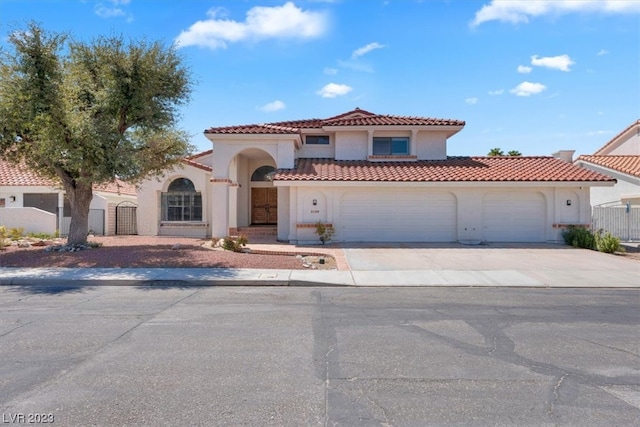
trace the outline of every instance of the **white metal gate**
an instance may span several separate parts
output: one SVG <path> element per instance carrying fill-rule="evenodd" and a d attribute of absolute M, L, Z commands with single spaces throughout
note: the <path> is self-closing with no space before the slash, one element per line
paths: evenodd
<path fill-rule="evenodd" d="M 600 230 L 607 231 L 624 241 L 635 241 L 640 240 L 640 207 L 633 207 L 616 202 L 615 204 L 606 204 L 594 206 L 592 210 L 592 229 L 595 231 Z"/>

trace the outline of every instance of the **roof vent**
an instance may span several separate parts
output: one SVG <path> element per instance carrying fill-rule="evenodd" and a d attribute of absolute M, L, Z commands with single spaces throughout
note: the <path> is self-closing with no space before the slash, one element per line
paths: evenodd
<path fill-rule="evenodd" d="M 575 150 L 559 150 L 559 151 L 552 153 L 553 157 L 557 158 L 564 161 L 568 163 L 573 163 L 573 155 L 575 152 Z"/>

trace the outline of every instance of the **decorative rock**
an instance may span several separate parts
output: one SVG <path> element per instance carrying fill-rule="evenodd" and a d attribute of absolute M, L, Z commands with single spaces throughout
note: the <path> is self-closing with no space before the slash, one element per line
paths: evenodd
<path fill-rule="evenodd" d="M 171 249 L 173 250 L 177 250 L 182 249 L 182 246 L 178 243 L 177 243 L 173 245 Z"/>
<path fill-rule="evenodd" d="M 39 240 L 34 242 L 30 245 L 38 247 L 47 246 L 47 243 L 43 240 Z"/>
<path fill-rule="evenodd" d="M 303 259 L 303 256 L 301 255 L 296 255 L 296 257 L 294 258 L 299 259 Z"/>
<path fill-rule="evenodd" d="M 21 248 L 27 248 L 31 247 L 31 244 L 27 241 L 19 241 L 17 244 L 18 247 Z"/>
<path fill-rule="evenodd" d="M 88 250 L 93 248 L 88 244 L 80 244 L 76 245 L 59 245 L 49 246 L 44 249 L 47 252 L 75 252 L 83 250 Z"/>
<path fill-rule="evenodd" d="M 305 268 L 311 268 L 312 266 L 312 264 L 306 263 L 304 263 L 303 266 Z"/>

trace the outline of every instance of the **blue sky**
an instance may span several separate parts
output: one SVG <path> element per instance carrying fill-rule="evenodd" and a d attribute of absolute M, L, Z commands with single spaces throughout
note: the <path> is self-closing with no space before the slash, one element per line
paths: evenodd
<path fill-rule="evenodd" d="M 484 155 L 493 147 L 519 150 L 525 155 L 547 155 L 559 149 L 575 149 L 577 154 L 590 154 L 640 117 L 640 1 L 608 0 L 533 1 L 463 0 L 308 0 L 285 1 L 265 0 L 99 0 L 0 0 L 0 31 L 5 45 L 7 33 L 33 19 L 49 30 L 70 32 L 77 39 L 88 39 L 99 35 L 120 34 L 136 39 L 142 37 L 176 44 L 197 80 L 191 104 L 183 110 L 182 127 L 193 135 L 192 143 L 201 151 L 211 147 L 201 131 L 212 126 L 219 126 L 330 117 L 358 107 L 379 114 L 422 116 L 466 120 L 465 128 L 449 140 L 448 155 Z"/>

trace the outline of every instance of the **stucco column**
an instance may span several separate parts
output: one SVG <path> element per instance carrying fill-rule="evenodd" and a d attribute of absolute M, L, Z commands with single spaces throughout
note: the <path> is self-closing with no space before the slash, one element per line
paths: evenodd
<path fill-rule="evenodd" d="M 232 182 L 227 178 L 211 178 L 210 181 L 212 185 L 211 198 L 212 220 L 212 237 L 217 238 L 221 238 L 226 237 L 229 233 L 229 186 Z"/>
<path fill-rule="evenodd" d="M 368 130 L 367 133 L 367 157 L 372 156 L 373 154 L 373 139 L 374 131 L 372 130 Z"/>
<path fill-rule="evenodd" d="M 236 182 L 229 185 L 229 209 L 228 226 L 231 228 L 238 228 L 237 213 L 237 209 L 238 187 L 238 183 Z"/>
<path fill-rule="evenodd" d="M 296 186 L 290 187 L 289 194 L 289 236 L 288 240 L 291 242 L 294 242 L 298 240 L 297 233 L 298 211 L 298 190 Z"/>
<path fill-rule="evenodd" d="M 417 155 L 418 132 L 418 131 L 419 130 L 415 129 L 413 131 L 412 129 L 412 134 L 410 143 L 409 152 L 410 155 Z"/>

